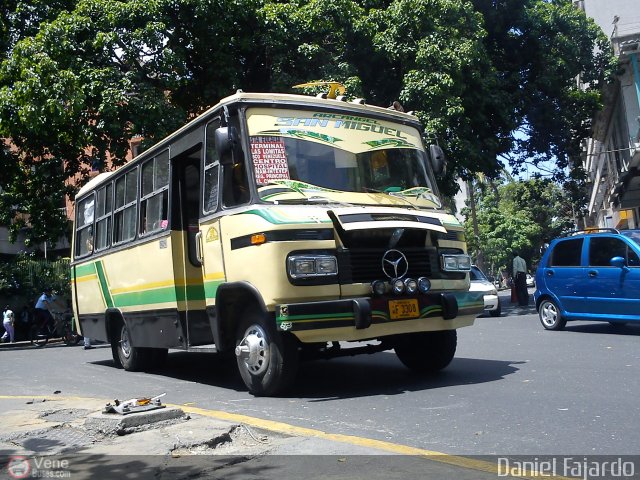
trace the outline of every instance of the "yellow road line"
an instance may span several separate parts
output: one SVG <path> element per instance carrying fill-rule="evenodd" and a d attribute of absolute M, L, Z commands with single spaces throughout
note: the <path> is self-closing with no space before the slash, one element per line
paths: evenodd
<path fill-rule="evenodd" d="M 441 452 L 423 449 L 390 442 L 342 434 L 334 434 L 310 428 L 296 426 L 285 423 L 217 410 L 205 409 L 184 404 L 165 404 L 166 406 L 180 408 L 185 412 L 235 423 L 245 424 L 252 427 L 288 435 L 315 438 L 368 448 L 372 448 L 400 455 L 408 455 L 422 457 L 426 459 L 450 465 L 493 474 L 497 476 L 500 472 L 498 464 L 491 462 L 455 455 L 451 455 Z M 59 397 L 31 395 L 13 396 L 0 395 L 0 400 L 7 399 L 45 399 L 55 401 L 102 401 L 106 403 L 111 401 L 88 397 Z M 537 480 L 541 478 L 553 480 L 575 480 L 570 477 L 552 476 L 548 473 L 532 471 L 523 471 L 521 475 L 510 475 L 505 472 L 500 473 L 501 477 L 519 478 Z"/>

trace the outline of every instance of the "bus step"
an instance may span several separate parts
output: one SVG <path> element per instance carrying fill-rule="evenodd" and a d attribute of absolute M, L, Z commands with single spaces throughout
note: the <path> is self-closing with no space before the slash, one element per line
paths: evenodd
<path fill-rule="evenodd" d="M 205 345 L 188 346 L 188 351 L 193 352 L 202 352 L 213 353 L 217 352 L 217 348 L 216 348 L 215 344 L 209 344 Z"/>

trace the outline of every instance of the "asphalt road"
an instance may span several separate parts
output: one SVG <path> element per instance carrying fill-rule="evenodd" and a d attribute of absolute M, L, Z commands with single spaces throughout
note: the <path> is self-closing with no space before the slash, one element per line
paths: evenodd
<path fill-rule="evenodd" d="M 618 328 L 602 323 L 570 323 L 564 332 L 543 331 L 533 308 L 512 307 L 505 296 L 502 317 L 479 318 L 474 326 L 458 330 L 458 353 L 449 368 L 434 377 L 413 376 L 390 352 L 302 364 L 295 389 L 285 398 L 255 398 L 246 392 L 233 363 L 226 363 L 214 355 L 171 352 L 165 369 L 157 373 L 133 373 L 117 369 L 112 365 L 110 349 L 106 344 L 92 350 L 60 345 L 0 351 L 3 368 L 2 395 L 49 395 L 58 390 L 62 395 L 117 399 L 155 395 L 166 392 L 165 401 L 246 415 L 339 434 L 355 435 L 455 455 L 617 455 L 638 454 L 640 443 L 639 415 L 640 325 Z"/>

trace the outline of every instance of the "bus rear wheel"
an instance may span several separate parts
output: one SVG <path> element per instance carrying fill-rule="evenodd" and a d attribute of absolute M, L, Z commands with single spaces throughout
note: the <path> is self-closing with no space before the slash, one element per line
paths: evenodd
<path fill-rule="evenodd" d="M 298 353 L 295 339 L 291 335 L 278 333 L 265 316 L 259 313 L 243 315 L 244 319 L 237 330 L 235 352 L 238 368 L 241 376 L 250 393 L 256 396 L 269 396 L 283 392 L 292 384 L 297 372 L 298 362 Z"/>
<path fill-rule="evenodd" d="M 114 362 L 119 368 L 123 368 L 128 371 L 140 371 L 146 369 L 152 361 L 152 354 L 151 349 L 135 347 L 131 344 L 130 337 L 126 324 L 122 321 L 118 321 L 115 330 L 115 334 L 112 338 L 111 346 Z"/>
<path fill-rule="evenodd" d="M 432 373 L 440 370 L 446 367 L 453 360 L 457 346 L 457 334 L 456 330 L 444 330 L 442 331 L 425 332 L 403 335 L 397 338 L 394 343 L 394 348 L 397 356 L 404 365 L 413 371 L 421 373 Z"/>

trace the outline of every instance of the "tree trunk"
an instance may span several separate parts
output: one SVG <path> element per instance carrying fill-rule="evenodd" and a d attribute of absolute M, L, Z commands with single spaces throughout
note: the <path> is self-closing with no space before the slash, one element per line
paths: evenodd
<path fill-rule="evenodd" d="M 473 180 L 467 180 L 466 182 L 467 196 L 469 200 L 469 206 L 471 213 L 472 227 L 475 238 L 479 240 L 479 229 L 477 220 L 476 209 L 475 195 L 473 183 Z M 476 264 L 480 270 L 485 271 L 484 266 L 484 256 L 481 248 L 478 242 L 476 252 Z"/>

